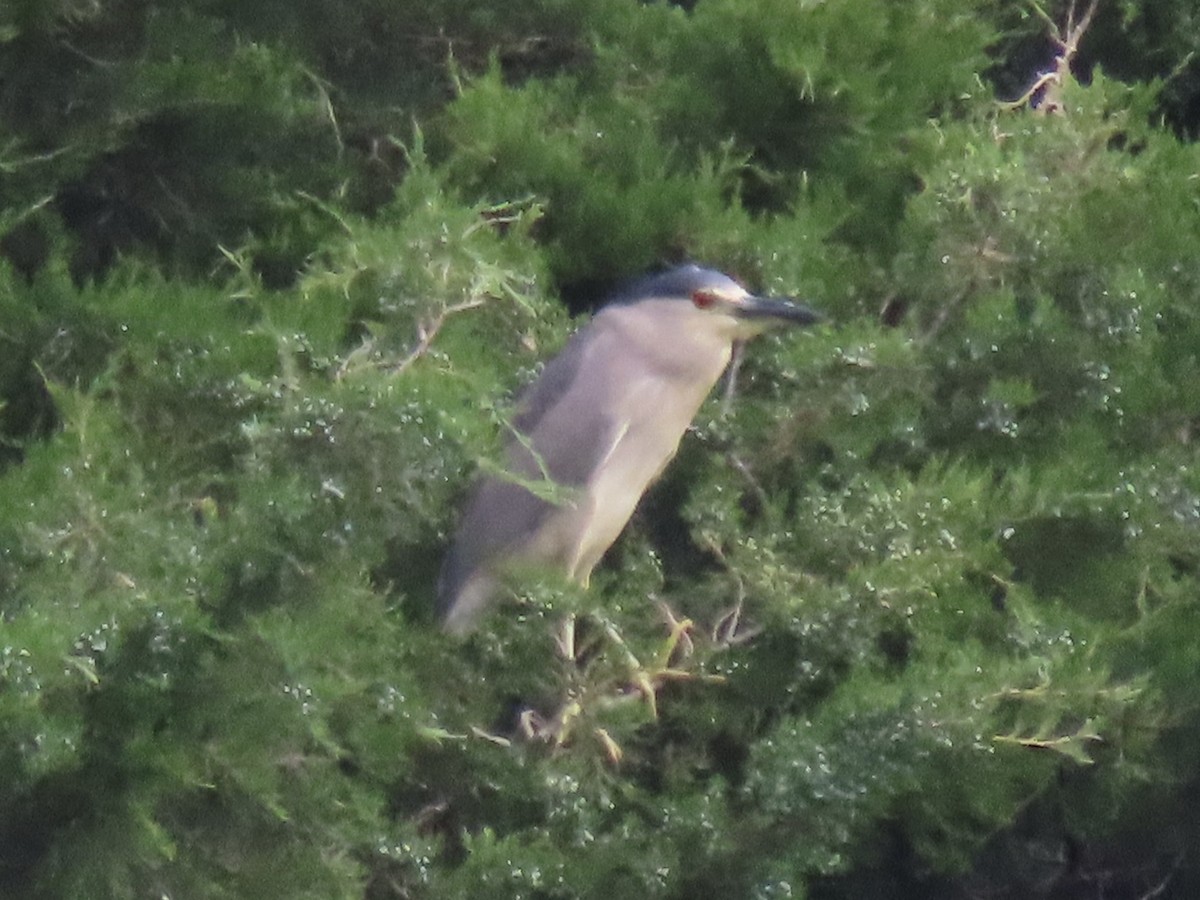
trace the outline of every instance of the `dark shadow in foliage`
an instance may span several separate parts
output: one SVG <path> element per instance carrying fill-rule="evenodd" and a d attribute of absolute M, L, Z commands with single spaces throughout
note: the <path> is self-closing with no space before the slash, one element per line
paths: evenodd
<path fill-rule="evenodd" d="M 1165 788 L 1162 784 L 1140 788 L 1121 825 L 1101 838 L 1092 838 L 1086 831 L 1101 824 L 1087 820 L 1086 810 L 1093 804 L 1103 805 L 1104 779 L 1098 767 L 1062 769 L 1060 776 L 1060 790 L 1037 798 L 1021 811 L 1014 823 L 991 839 L 978 853 L 972 871 L 957 880 L 967 895 L 994 897 L 1003 900 L 1086 900 L 1102 896 L 1107 898 L 1194 897 L 1200 889 L 1200 872 L 1193 855 L 1200 833 L 1200 788 L 1195 781 Z M 1186 739 L 1195 748 L 1196 732 L 1191 728 Z"/>
<path fill-rule="evenodd" d="M 0 257 L 8 261 L 27 283 L 32 283 L 35 274 L 40 271 L 47 261 L 51 250 L 51 242 L 45 226 L 40 219 L 27 219 L 11 229 L 0 238 Z"/>
<path fill-rule="evenodd" d="M 649 489 L 637 507 L 636 518 L 647 534 L 662 564 L 664 579 L 668 587 L 696 580 L 723 567 L 712 551 L 701 547 L 693 540 L 690 529 L 682 514 L 702 455 L 710 451 L 695 446 L 685 439 L 685 445 L 671 462 L 663 478 Z"/>
<path fill-rule="evenodd" d="M 400 611 L 411 624 L 432 627 L 435 619 L 435 593 L 446 548 L 446 543 L 436 541 L 406 542 L 393 539 L 386 542 L 384 559 L 371 571 L 371 583 L 376 590 L 385 592 L 391 597 L 401 598 Z"/>
<path fill-rule="evenodd" d="M 0 471 L 24 458 L 24 448 L 28 443 L 44 440 L 56 432 L 62 422 L 50 386 L 71 385 L 91 382 L 103 369 L 115 345 L 100 317 L 88 305 L 88 298 L 81 298 L 63 279 L 46 274 L 33 277 L 0 296 L 0 418 Z"/>
<path fill-rule="evenodd" d="M 810 900 L 857 900 L 864 897 L 879 900 L 960 900 L 961 894 L 950 878 L 928 871 L 908 840 L 902 824 L 894 821 L 883 821 L 876 826 L 871 840 L 865 841 L 863 845 L 871 848 L 870 855 L 856 860 L 847 874 L 817 877 L 810 882 Z"/>
<path fill-rule="evenodd" d="M 568 281 L 560 286 L 559 292 L 564 304 L 572 316 L 589 316 L 599 310 L 611 295 L 618 283 L 610 278 L 587 278 Z"/>
<path fill-rule="evenodd" d="M 77 287 L 102 280 L 116 262 L 119 254 L 140 245 L 160 252 L 166 248 L 166 235 L 150 214 L 151 205 L 137 196 L 153 183 L 154 167 L 146 160 L 122 160 L 111 158 L 102 161 L 97 168 L 83 178 L 64 185 L 54 202 L 66 230 L 75 237 L 76 246 L 69 263 L 72 279 Z"/>
<path fill-rule="evenodd" d="M 31 880 L 51 849 L 64 832 L 89 814 L 93 801 L 92 786 L 83 770 L 58 770 L 38 780 L 19 793 L 0 796 L 0 897 L 34 897 Z M 6 766 L 6 778 L 15 775 L 15 771 Z"/>
<path fill-rule="evenodd" d="M 1106 559 L 1119 557 L 1127 549 L 1120 524 L 1086 517 L 1063 516 L 1032 519 L 1011 525 L 1011 535 L 1003 542 L 1003 550 L 1014 566 L 1013 579 L 1028 583 L 1039 596 L 1050 599 L 1070 594 L 1089 598 L 1089 613 L 1101 616 L 1128 616 L 1136 612 L 1131 601 L 1117 611 L 1107 607 L 1106 602 L 1114 591 L 1120 595 L 1120 589 L 1107 584 L 1103 595 L 1095 596 L 1071 588 L 1092 579 Z M 1132 599 L 1136 593 L 1136 587 L 1130 583 L 1123 595 Z M 1047 553 L 1045 548 L 1054 548 L 1054 553 Z"/>
<path fill-rule="evenodd" d="M 1195 140 L 1200 134 L 1200 61 L 1194 52 L 1194 6 L 1190 0 L 1167 0 L 1126 4 L 1101 1 L 1083 39 L 1072 65 L 1073 74 L 1086 85 L 1097 67 L 1110 77 L 1129 83 L 1148 82 L 1158 78 L 1164 82 L 1156 110 L 1182 139 Z M 1041 73 L 1053 70 L 1058 50 L 1041 18 L 1027 14 L 1028 7 L 1015 3 L 1007 13 L 1001 9 L 1002 37 L 991 49 L 992 66 L 984 73 L 1002 99 L 1014 99 L 1022 95 Z M 1044 3 L 1043 7 L 1058 21 L 1065 21 L 1068 2 Z M 1090 4 L 1090 0 L 1075 0 L 1070 4 L 1078 20 Z"/>
<path fill-rule="evenodd" d="M 0 473 L 10 466 L 21 462 L 24 458 L 23 445 L 29 441 L 43 440 L 56 431 L 60 423 L 59 414 L 52 397 L 32 360 L 23 353 L 11 355 L 5 354 L 0 366 Z M 6 342 L 0 336 L 0 349 Z"/>

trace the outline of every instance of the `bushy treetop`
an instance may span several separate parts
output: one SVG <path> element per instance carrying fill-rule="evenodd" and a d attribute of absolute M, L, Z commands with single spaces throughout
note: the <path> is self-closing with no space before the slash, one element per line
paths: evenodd
<path fill-rule="evenodd" d="M 16 0 L 0 11 L 0 895 L 25 897 L 750 898 L 1189 896 L 1199 889 L 1195 814 L 1200 656 L 1200 479 L 1194 463 L 1200 392 L 1200 162 L 1194 136 L 1200 23 L 1189 2 L 1018 3 L 936 0 L 456 3 Z M 550 577 L 518 583 L 476 635 L 446 638 L 432 617 L 437 568 L 473 473 L 499 464 L 515 394 L 613 283 L 679 259 L 702 260 L 761 290 L 801 296 L 829 314 L 830 325 L 752 344 L 732 389 L 714 396 L 586 591 Z"/>

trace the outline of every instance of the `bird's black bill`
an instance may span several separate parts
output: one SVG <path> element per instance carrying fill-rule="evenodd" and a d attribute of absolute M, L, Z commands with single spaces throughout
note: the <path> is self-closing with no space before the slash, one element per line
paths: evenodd
<path fill-rule="evenodd" d="M 753 320 L 771 320 L 798 325 L 809 325 L 823 320 L 824 316 L 806 305 L 783 298 L 749 296 L 735 306 L 736 314 L 739 318 Z"/>

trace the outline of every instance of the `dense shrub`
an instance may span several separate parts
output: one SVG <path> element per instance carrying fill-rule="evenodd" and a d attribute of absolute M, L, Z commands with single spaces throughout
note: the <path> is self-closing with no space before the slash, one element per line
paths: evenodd
<path fill-rule="evenodd" d="M 643 3 L 547 0 L 515 10 L 497 3 L 62 3 L 15 2 L 0 12 L 0 252 L 0 894 L 25 897 L 1133 897 L 1195 893 L 1200 583 L 1200 483 L 1193 465 L 1200 373 L 1192 47 L 1200 26 L 1185 2 L 1042 8 L 975 0 Z M 569 318 L 622 276 L 683 257 L 705 260 L 765 289 L 802 295 L 830 313 L 831 325 L 753 344 L 730 397 L 714 397 L 587 591 L 548 578 L 523 585 L 465 642 L 442 636 L 431 614 L 438 564 L 471 474 L 496 463 L 515 391 L 568 336 Z"/>

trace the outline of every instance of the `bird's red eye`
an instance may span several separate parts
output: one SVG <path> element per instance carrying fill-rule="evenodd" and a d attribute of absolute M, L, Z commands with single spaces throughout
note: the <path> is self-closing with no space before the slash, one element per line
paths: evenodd
<path fill-rule="evenodd" d="M 717 296 L 709 291 L 699 290 L 692 293 L 692 300 L 695 307 L 699 309 L 707 309 L 711 307 L 716 303 Z"/>

